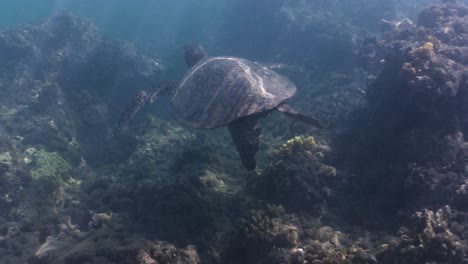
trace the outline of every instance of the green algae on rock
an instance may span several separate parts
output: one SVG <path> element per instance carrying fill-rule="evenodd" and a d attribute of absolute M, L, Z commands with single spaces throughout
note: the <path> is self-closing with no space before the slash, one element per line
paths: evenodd
<path fill-rule="evenodd" d="M 61 157 L 58 153 L 54 152 L 47 152 L 43 150 L 40 150 L 34 153 L 35 164 L 30 173 L 33 181 L 34 182 L 42 184 L 48 189 L 53 189 L 57 187 L 61 184 L 71 179 L 70 175 L 71 167 L 68 162 Z"/>

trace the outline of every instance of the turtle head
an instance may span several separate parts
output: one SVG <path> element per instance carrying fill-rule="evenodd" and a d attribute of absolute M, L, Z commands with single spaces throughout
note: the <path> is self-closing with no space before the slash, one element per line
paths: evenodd
<path fill-rule="evenodd" d="M 207 57 L 207 55 L 202 46 L 200 45 L 190 44 L 188 44 L 184 46 L 185 55 L 185 59 L 186 65 L 190 68 L 203 59 Z"/>

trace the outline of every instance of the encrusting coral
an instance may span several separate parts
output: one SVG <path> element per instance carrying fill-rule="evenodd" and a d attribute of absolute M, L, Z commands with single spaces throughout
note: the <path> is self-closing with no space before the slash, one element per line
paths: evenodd
<path fill-rule="evenodd" d="M 242 220 L 238 235 L 232 242 L 227 254 L 232 263 L 260 263 L 297 264 L 316 263 L 339 264 L 376 264 L 377 261 L 366 238 L 354 238 L 329 226 L 324 226 L 315 220 L 308 218 L 302 218 L 297 215 L 286 213 L 282 206 L 267 205 L 263 209 L 253 210 Z"/>
<path fill-rule="evenodd" d="M 410 228 L 401 227 L 398 233 L 399 237 L 389 241 L 388 243 L 380 246 L 380 251 L 378 255 L 379 263 L 387 264 L 394 263 L 408 264 L 413 263 L 468 263 L 468 242 L 467 244 L 468 235 L 465 230 L 466 224 L 460 221 L 466 221 L 467 214 L 453 211 L 448 205 L 436 211 L 425 209 L 423 211 L 417 212 L 412 216 Z"/>
<path fill-rule="evenodd" d="M 292 208 L 306 208 L 312 206 L 322 205 L 331 194 L 331 190 L 330 186 L 336 174 L 335 168 L 324 164 L 325 155 L 330 151 L 328 146 L 317 144 L 312 136 L 296 136 L 285 143 L 273 151 L 271 163 L 265 170 L 259 178 L 259 182 L 255 184 L 255 192 L 259 195 L 264 195 L 263 197 L 272 202 L 285 204 Z"/>

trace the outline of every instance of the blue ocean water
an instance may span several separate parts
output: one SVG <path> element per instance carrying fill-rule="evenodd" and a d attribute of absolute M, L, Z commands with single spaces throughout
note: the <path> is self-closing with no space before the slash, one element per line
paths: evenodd
<path fill-rule="evenodd" d="M 179 45 L 187 41 L 207 41 L 210 34 L 214 34 L 221 23 L 220 16 L 222 11 L 223 1 L 215 1 L 209 0 L 204 2 L 188 0 L 164 1 L 141 0 L 135 1 L 110 1 L 106 0 L 97 2 L 93 1 L 75 1 L 71 0 L 45 1 L 40 2 L 19 0 L 21 1 L 2 1 L 1 6 L 5 11 L 0 20 L 0 27 L 4 28 L 10 26 L 27 23 L 32 23 L 40 21 L 55 13 L 65 10 L 70 11 L 78 15 L 92 19 L 104 34 L 120 39 L 135 41 L 143 38 L 148 45 L 154 45 L 154 49 L 166 51 L 172 46 Z"/>
<path fill-rule="evenodd" d="M 282 12 L 281 16 L 290 16 L 294 21 L 296 15 L 310 15 L 314 12 L 331 15 L 330 19 L 340 20 L 361 26 L 365 28 L 375 29 L 378 22 L 382 17 L 393 18 L 408 15 L 414 17 L 423 5 L 419 3 L 401 3 L 397 1 L 354 1 L 350 2 L 342 1 L 265 1 L 225 0 L 221 1 L 209 0 L 203 2 L 192 0 L 159 1 L 149 0 L 128 1 L 122 0 L 85 1 L 62 0 L 40 2 L 36 1 L 21 0 L 15 1 L 6 0 L 1 2 L 0 6 L 4 11 L 0 19 L 0 29 L 26 23 L 36 23 L 60 11 L 67 10 L 79 15 L 93 20 L 103 34 L 120 39 L 138 42 L 163 54 L 173 52 L 175 48 L 180 48 L 187 42 L 198 42 L 213 46 L 222 50 L 219 45 L 232 43 L 241 46 L 251 46 L 254 41 L 260 46 L 266 46 L 271 45 L 275 42 L 285 42 L 290 41 L 283 27 L 288 21 L 281 17 L 273 18 L 278 15 L 278 10 Z M 268 32 L 271 36 L 261 35 Z M 282 8 L 282 2 L 287 3 Z M 222 38 L 225 42 L 219 43 Z"/>

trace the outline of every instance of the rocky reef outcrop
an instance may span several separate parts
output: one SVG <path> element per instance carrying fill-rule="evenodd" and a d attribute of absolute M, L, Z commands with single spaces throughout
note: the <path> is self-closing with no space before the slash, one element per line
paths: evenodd
<path fill-rule="evenodd" d="M 439 206 L 450 204 L 457 208 L 463 207 L 458 198 L 460 188 L 467 179 L 465 142 L 468 132 L 466 128 L 467 110 L 468 74 L 466 57 L 468 44 L 468 9 L 460 3 L 453 1 L 447 1 L 442 5 L 432 6 L 425 9 L 420 13 L 416 25 L 408 20 L 397 22 L 381 21 L 382 37 L 368 39 L 359 54 L 361 64 L 369 70 L 369 84 L 366 92 L 368 104 L 361 121 L 354 121 L 359 126 L 342 145 L 341 155 L 349 157 L 356 155 L 355 159 L 348 158 L 349 164 L 361 179 L 354 178 L 363 188 L 375 190 L 366 195 L 377 195 L 383 203 L 379 205 L 388 208 Z"/>
<path fill-rule="evenodd" d="M 359 53 L 359 62 L 368 72 L 368 86 L 366 93 L 368 105 L 358 112 L 350 124 L 348 132 L 337 137 L 331 146 L 337 156 L 335 163 L 340 173 L 342 184 L 336 189 L 343 195 L 336 200 L 341 204 L 348 203 L 350 210 L 343 208 L 338 210 L 350 221 L 373 227 L 400 227 L 397 236 L 376 247 L 376 258 L 379 263 L 466 263 L 466 222 L 462 220 L 466 212 L 465 186 L 468 175 L 466 154 L 467 138 L 466 120 L 467 116 L 468 66 L 465 58 L 468 45 L 468 8 L 456 1 L 445 1 L 440 5 L 427 7 L 419 14 L 416 24 L 407 19 L 397 22 L 383 20 L 380 24 L 382 36 L 367 39 Z"/>
<path fill-rule="evenodd" d="M 226 254 L 228 263 L 283 263 L 294 264 L 317 263 L 348 264 L 354 263 L 363 264 L 373 264 L 377 261 L 372 249 L 372 242 L 370 237 L 354 237 L 321 223 L 319 219 L 295 214 L 287 213 L 282 206 L 268 205 L 263 208 L 251 210 L 240 222 L 238 232 L 231 242 Z"/>
<path fill-rule="evenodd" d="M 112 160 L 124 159 L 130 154 L 126 151 L 136 148 L 131 139 L 113 132 L 120 108 L 127 99 L 125 94 L 132 94 L 134 85 L 146 85 L 162 71 L 157 59 L 139 55 L 130 45 L 102 37 L 91 22 L 68 13 L 60 13 L 36 25 L 25 25 L 0 32 L 0 124 L 0 245 L 0 263 L 23 263 L 36 254 L 37 263 L 54 263 L 45 259 L 53 248 L 82 240 L 88 228 L 86 223 L 92 217 L 86 204 L 86 199 L 81 192 L 81 185 L 84 179 L 91 176 L 89 165 L 97 167 Z M 72 217 L 76 225 L 62 219 Z M 62 260 L 55 263 L 66 263 Z"/>
<path fill-rule="evenodd" d="M 453 211 L 448 205 L 435 211 L 425 209 L 414 214 L 411 218 L 411 222 L 409 228 L 403 226 L 398 232 L 398 237 L 391 240 L 387 243 L 380 246 L 378 255 L 379 263 L 443 263 L 466 263 L 468 259 L 467 255 L 468 251 L 467 234 L 465 228 L 467 224 L 463 222 L 466 217 L 466 213 Z"/>
<path fill-rule="evenodd" d="M 301 209 L 310 212 L 320 212 L 332 192 L 331 187 L 337 172 L 334 167 L 326 165 L 324 160 L 325 155 L 330 151 L 327 145 L 318 144 L 312 136 L 297 137 L 288 140 L 278 148 L 274 150 L 271 159 L 271 163 L 259 177 L 258 180 L 252 188 L 254 193 L 261 198 L 274 203 L 280 203 L 292 209 Z"/>

